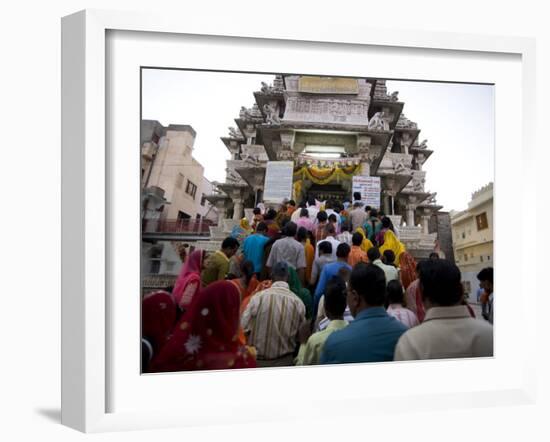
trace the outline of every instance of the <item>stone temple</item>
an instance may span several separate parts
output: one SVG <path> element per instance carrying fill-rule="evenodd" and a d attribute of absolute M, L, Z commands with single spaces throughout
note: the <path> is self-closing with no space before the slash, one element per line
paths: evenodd
<path fill-rule="evenodd" d="M 293 192 L 292 198 L 298 203 L 311 195 L 319 200 L 351 198 L 353 175 L 380 176 L 381 188 L 381 209 L 391 217 L 401 240 L 415 257 L 424 258 L 435 248 L 438 232 L 429 233 L 429 220 L 443 207 L 436 204 L 435 194 L 426 190 L 424 164 L 433 152 L 427 145 L 427 140 L 419 141 L 420 128 L 403 113 L 404 103 L 398 99 L 398 92 L 388 93 L 385 80 L 373 78 L 318 77 L 293 75 L 276 75 L 272 84 L 262 83 L 260 89 L 253 93 L 254 101 L 251 107 L 242 106 L 235 121 L 236 127 L 229 127 L 229 135 L 220 138 L 232 156 L 227 162 L 225 182 L 214 183 L 218 191 L 205 197 L 218 208 L 218 226 L 212 228 L 210 241 L 201 242 L 196 246 L 211 250 L 218 248 L 220 242 L 243 216 L 251 216 L 252 209 L 263 200 L 265 174 L 268 161 L 292 161 L 294 165 Z"/>

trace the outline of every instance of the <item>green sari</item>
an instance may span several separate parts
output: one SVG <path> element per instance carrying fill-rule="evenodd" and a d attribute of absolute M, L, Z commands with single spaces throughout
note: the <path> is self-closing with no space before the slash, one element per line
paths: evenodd
<path fill-rule="evenodd" d="M 290 290 L 294 293 L 301 299 L 305 306 L 306 310 L 306 319 L 310 319 L 312 317 L 313 309 L 313 302 L 311 294 L 309 290 L 302 287 L 297 271 L 291 266 L 289 266 L 289 277 L 288 282 Z"/>

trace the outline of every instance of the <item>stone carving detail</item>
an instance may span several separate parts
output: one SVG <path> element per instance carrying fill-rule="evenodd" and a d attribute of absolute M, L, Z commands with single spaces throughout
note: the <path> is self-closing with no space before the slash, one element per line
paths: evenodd
<path fill-rule="evenodd" d="M 279 93 L 283 93 L 284 91 L 284 84 L 282 75 L 276 75 L 274 81 L 273 80 L 272 92 Z"/>
<path fill-rule="evenodd" d="M 233 127 L 228 127 L 229 132 L 229 136 L 232 138 L 241 139 L 243 138 L 241 134 Z"/>
<path fill-rule="evenodd" d="M 398 97 L 399 91 L 395 91 L 391 94 L 390 98 L 390 102 L 391 101 L 395 102 L 398 101 Z"/>
<path fill-rule="evenodd" d="M 377 80 L 376 82 L 374 94 L 374 98 L 377 100 L 389 101 L 390 98 L 387 93 L 387 89 L 385 80 Z"/>
<path fill-rule="evenodd" d="M 384 112 L 382 111 L 383 112 L 379 112 L 375 113 L 371 119 L 368 124 L 368 129 L 374 131 L 389 131 L 389 123 L 386 116 Z"/>
<path fill-rule="evenodd" d="M 268 160 L 267 156 L 264 149 L 262 145 L 242 145 L 241 155 L 241 159 L 253 165 L 258 165 L 262 162 L 264 162 Z"/>
<path fill-rule="evenodd" d="M 404 114 L 405 113 L 401 113 L 398 120 L 397 125 L 396 123 L 396 128 L 403 129 L 411 129 L 415 130 L 418 128 L 416 123 L 408 119 Z"/>
<path fill-rule="evenodd" d="M 276 75 L 272 85 L 268 85 L 267 83 L 263 82 L 261 82 L 261 92 L 264 94 L 282 94 L 284 90 L 284 85 L 283 80 L 281 75 Z"/>
<path fill-rule="evenodd" d="M 419 180 L 413 180 L 413 190 L 416 192 L 423 192 L 424 190 L 425 179 L 423 178 Z"/>
<path fill-rule="evenodd" d="M 263 110 L 266 115 L 266 122 L 269 124 L 280 124 L 280 119 L 278 113 L 278 109 L 273 105 L 265 104 L 263 108 Z"/>
<path fill-rule="evenodd" d="M 277 152 L 277 159 L 282 161 L 286 161 L 293 160 L 294 158 L 294 154 L 292 151 L 288 150 L 279 150 L 281 151 Z"/>
<path fill-rule="evenodd" d="M 410 169 L 406 162 L 405 156 L 400 156 L 402 155 L 397 156 L 396 154 L 393 159 L 392 164 L 394 172 L 394 173 L 399 174 L 407 174 L 411 173 Z"/>
<path fill-rule="evenodd" d="M 264 119 L 256 103 L 254 103 L 253 107 L 249 109 L 243 106 L 242 105 L 239 113 L 239 117 L 242 119 L 249 120 L 260 120 Z"/>
<path fill-rule="evenodd" d="M 433 192 L 435 193 L 430 193 L 429 197 L 427 199 L 428 204 L 435 204 L 437 203 L 436 198 L 437 192 Z"/>
<path fill-rule="evenodd" d="M 348 99 L 320 98 L 298 97 L 294 96 L 287 99 L 284 119 L 291 121 L 304 121 L 318 123 L 340 123 L 362 125 L 368 125 L 368 112 L 369 100 L 363 99 Z"/>
<path fill-rule="evenodd" d="M 243 181 L 239 174 L 234 170 L 227 168 L 226 171 L 226 182 L 230 184 L 239 184 L 243 183 Z"/>
<path fill-rule="evenodd" d="M 415 146 L 419 149 L 427 149 L 427 144 L 428 140 L 426 139 L 425 139 L 417 146 Z"/>

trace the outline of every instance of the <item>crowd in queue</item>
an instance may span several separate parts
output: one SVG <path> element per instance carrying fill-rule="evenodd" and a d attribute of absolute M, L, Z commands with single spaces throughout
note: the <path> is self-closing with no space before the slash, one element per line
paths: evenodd
<path fill-rule="evenodd" d="M 254 209 L 252 219 L 243 219 L 222 243 L 220 249 L 208 255 L 201 250 L 195 250 L 186 257 L 174 287 L 144 295 L 142 306 L 142 363 L 144 372 L 156 372 L 283 366 L 493 356 L 493 316 L 494 304 L 492 267 L 479 273 L 484 320 L 477 317 L 465 299 L 460 272 L 456 265 L 432 253 L 428 259 L 417 262 L 399 239 L 399 232 L 384 213 L 361 203 L 360 195 L 354 195 L 354 202 L 318 201 L 311 199 L 297 207 L 294 201 L 285 201 L 278 209 L 258 207 Z"/>

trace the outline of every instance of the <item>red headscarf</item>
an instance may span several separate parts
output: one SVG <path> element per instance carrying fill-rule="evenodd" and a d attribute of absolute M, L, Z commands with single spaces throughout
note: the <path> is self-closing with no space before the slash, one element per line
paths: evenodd
<path fill-rule="evenodd" d="M 173 329 L 176 319 L 176 305 L 171 294 L 165 291 L 158 291 L 147 294 L 142 300 L 142 336 L 148 340 L 151 344 L 155 353 L 164 345 Z"/>
<path fill-rule="evenodd" d="M 203 250 L 194 250 L 188 257 L 183 266 L 177 279 L 172 293 L 177 304 L 182 310 L 184 310 L 189 307 L 193 298 L 200 288 L 200 273 L 202 269 L 203 254 Z"/>
<path fill-rule="evenodd" d="M 195 297 L 190 307 L 175 327 L 171 337 L 151 363 L 151 371 L 157 372 L 243 368 L 251 368 L 256 367 L 255 358 L 245 346 L 239 344 L 238 339 L 240 296 L 238 290 L 235 285 L 228 281 L 217 281 L 199 292 Z"/>

